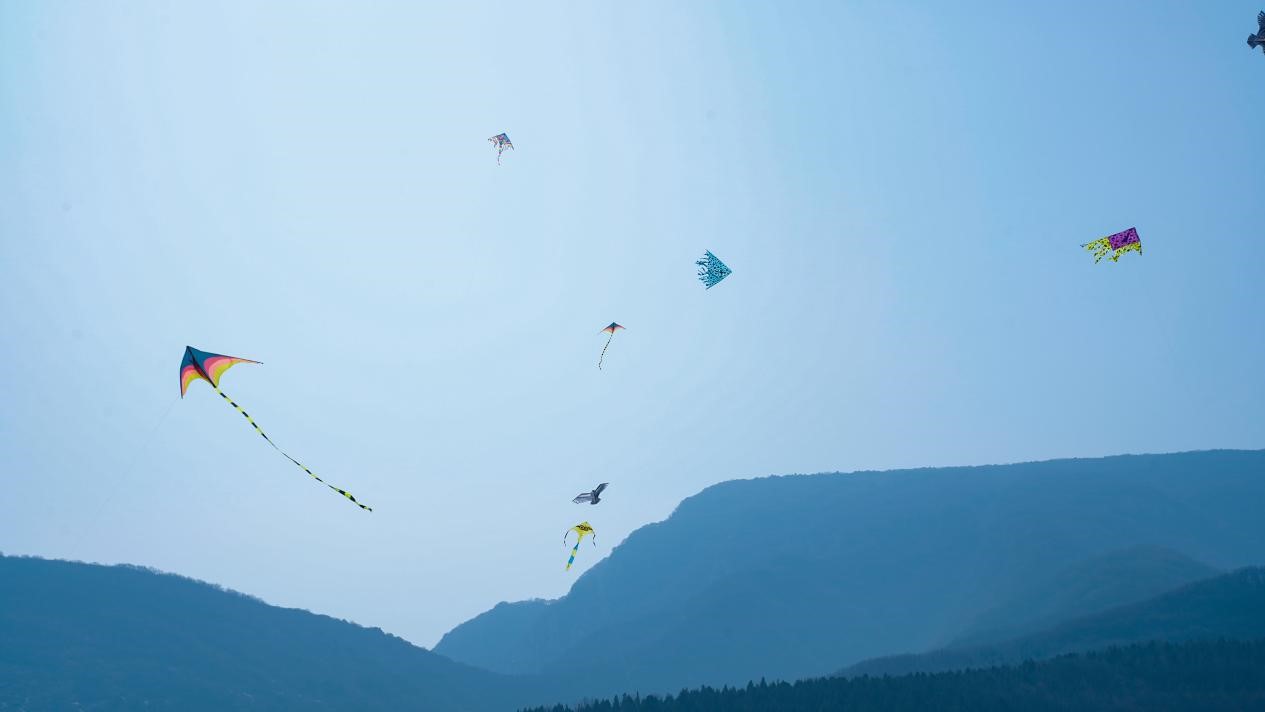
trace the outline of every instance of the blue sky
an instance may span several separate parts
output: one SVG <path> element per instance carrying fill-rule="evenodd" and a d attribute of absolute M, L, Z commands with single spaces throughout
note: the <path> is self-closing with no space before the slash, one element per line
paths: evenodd
<path fill-rule="evenodd" d="M 563 595 L 577 576 L 636 527 L 666 517 L 680 500 L 719 480 L 778 474 L 1265 445 L 1265 287 L 1265 58 L 1245 46 L 1259 7 L 1246 2 L 1009 2 L 586 3 L 0 3 L 0 305 L 5 406 L 0 413 L 0 548 L 7 553 L 150 565 L 387 630 L 424 645 L 497 601 Z M 264 361 L 232 369 L 221 383 L 288 452 L 376 508 L 366 515 L 313 483 L 262 442 L 202 383 L 179 400 L 176 370 L 185 345 Z M 1096 266 L 1079 244 L 1136 225 L 1146 252 Z M 566 574 L 562 532 L 587 518 L 599 537 Z M 710 248 L 735 271 L 711 291 L 695 282 L 693 260 Z M 569 498 L 603 480 L 613 483 L 602 506 L 580 509 Z M 516 144 L 499 168 L 486 138 L 504 130 Z M 599 372 L 603 325 L 623 323 Z"/>

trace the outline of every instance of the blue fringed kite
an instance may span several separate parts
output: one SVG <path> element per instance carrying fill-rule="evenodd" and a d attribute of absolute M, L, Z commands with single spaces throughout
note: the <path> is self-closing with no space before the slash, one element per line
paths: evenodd
<path fill-rule="evenodd" d="M 699 280 L 709 289 L 717 284 L 731 274 L 732 270 L 728 267 L 710 251 L 706 251 L 705 256 L 694 263 L 699 266 L 698 275 Z"/>

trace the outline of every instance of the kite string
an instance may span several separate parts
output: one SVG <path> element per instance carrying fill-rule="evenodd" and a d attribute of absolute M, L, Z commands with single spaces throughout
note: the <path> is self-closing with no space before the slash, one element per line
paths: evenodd
<path fill-rule="evenodd" d="M 610 344 L 613 339 L 614 331 L 612 331 L 606 343 L 603 348 L 599 357 L 598 367 L 601 369 L 601 365 L 603 361 L 606 351 Z"/>
<path fill-rule="evenodd" d="M 125 471 L 128 475 L 136 465 L 140 458 L 147 452 L 152 440 L 153 436 L 161 425 L 166 419 L 180 398 L 173 398 L 158 419 L 151 428 L 144 438 L 144 443 L 141 450 L 140 450 L 126 469 Z"/>
<path fill-rule="evenodd" d="M 301 463 L 289 455 L 273 442 L 255 422 L 244 409 L 213 384 L 212 386 L 217 393 L 236 410 L 241 413 L 257 432 L 275 449 L 294 464 L 303 470 L 314 479 L 334 491 L 342 495 L 362 509 L 372 512 L 372 508 L 359 502 L 351 493 L 326 482 Z"/>
<path fill-rule="evenodd" d="M 170 414 L 179 398 L 175 397 L 169 403 L 162 413 L 144 436 L 140 448 L 122 471 L 123 476 L 130 475 L 141 459 L 148 451 L 154 435 Z M 97 504 L 96 509 L 103 512 L 107 510 L 109 505 L 121 488 L 117 486 L 112 486 Z M 76 548 L 82 542 L 82 538 L 87 532 L 86 528 L 81 528 L 78 540 L 76 542 Z M 117 483 L 118 478 L 111 478 Z"/>

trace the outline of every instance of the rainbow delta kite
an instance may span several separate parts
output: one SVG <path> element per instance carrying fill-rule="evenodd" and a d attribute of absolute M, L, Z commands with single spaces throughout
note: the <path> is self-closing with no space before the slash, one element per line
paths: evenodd
<path fill-rule="evenodd" d="M 611 342 L 616 331 L 626 328 L 613 321 L 609 326 L 604 328 L 600 333 L 607 333 L 610 335 L 600 354 L 598 364 L 599 369 L 601 369 L 605 353 Z"/>
<path fill-rule="evenodd" d="M 571 552 L 570 556 L 566 565 L 566 570 L 570 569 L 574 561 L 580 545 L 584 537 L 591 534 L 594 538 L 593 543 L 595 547 L 595 533 L 592 527 L 586 521 L 576 525 L 564 533 L 564 545 L 571 532 L 577 532 L 577 541 Z"/>
<path fill-rule="evenodd" d="M 356 500 L 351 493 L 327 483 L 305 466 L 283 451 L 267 436 L 247 413 L 218 387 L 218 382 L 224 372 L 237 363 L 261 363 L 252 360 L 201 351 L 187 345 L 180 369 L 180 386 L 182 399 L 190 383 L 200 379 L 207 381 L 220 396 L 247 419 L 252 426 L 271 446 L 317 481 L 334 491 L 342 495 L 362 509 L 368 511 L 373 509 Z"/>
<path fill-rule="evenodd" d="M 1081 245 L 1095 255 L 1095 265 L 1109 255 L 1112 262 L 1116 262 L 1126 252 L 1135 251 L 1141 254 L 1142 250 L 1139 237 L 1135 228 L 1132 227 L 1124 231 Z"/>

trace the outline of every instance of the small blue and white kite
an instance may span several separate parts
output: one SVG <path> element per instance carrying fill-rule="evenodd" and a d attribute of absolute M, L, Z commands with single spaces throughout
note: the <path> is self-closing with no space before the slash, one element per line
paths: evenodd
<path fill-rule="evenodd" d="M 699 280 L 709 289 L 717 284 L 731 274 L 732 270 L 714 255 L 707 250 L 705 256 L 694 263 L 699 266 L 698 275 Z"/>
<path fill-rule="evenodd" d="M 513 150 L 513 145 L 508 137 L 506 133 L 501 133 L 488 139 L 497 150 L 497 159 L 498 165 L 501 165 L 501 155 L 506 148 Z"/>

